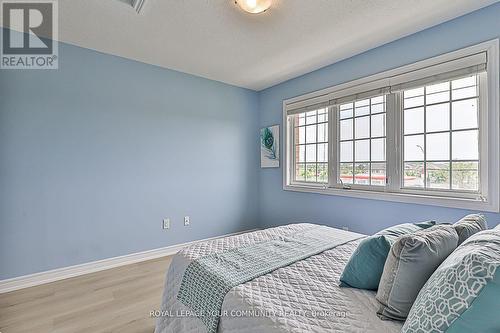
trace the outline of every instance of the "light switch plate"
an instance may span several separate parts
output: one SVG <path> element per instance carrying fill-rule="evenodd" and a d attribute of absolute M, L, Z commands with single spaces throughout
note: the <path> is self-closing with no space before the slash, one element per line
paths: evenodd
<path fill-rule="evenodd" d="M 170 220 L 169 218 L 165 218 L 164 220 L 163 218 L 163 229 L 169 229 L 170 227 Z"/>

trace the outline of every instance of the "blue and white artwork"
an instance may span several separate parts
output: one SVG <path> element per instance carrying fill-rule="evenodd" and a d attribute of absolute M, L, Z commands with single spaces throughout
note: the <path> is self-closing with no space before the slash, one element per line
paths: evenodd
<path fill-rule="evenodd" d="M 279 125 L 275 125 L 268 127 L 262 128 L 260 132 L 261 152 L 261 168 L 268 168 L 279 167 Z"/>

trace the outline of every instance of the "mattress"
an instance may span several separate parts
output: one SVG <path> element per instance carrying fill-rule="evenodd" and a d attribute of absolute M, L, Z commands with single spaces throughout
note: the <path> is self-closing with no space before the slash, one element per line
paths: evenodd
<path fill-rule="evenodd" d="M 339 287 L 339 277 L 350 256 L 356 248 L 360 240 L 355 240 L 261 276 L 231 289 L 224 299 L 218 329 L 219 333 L 234 333 L 323 332 L 399 332 L 402 326 L 401 322 L 379 320 L 376 314 L 378 304 L 375 298 L 375 292 L 370 291 Z M 185 269 L 192 261 L 209 254 L 217 253 L 242 246 L 286 236 L 311 227 L 311 224 L 302 223 L 267 229 L 195 244 L 184 249 L 174 256 L 167 274 L 161 309 L 158 315 L 155 333 L 205 333 L 206 329 L 202 321 L 176 298 Z M 335 229 L 341 235 L 352 239 L 352 233 Z"/>

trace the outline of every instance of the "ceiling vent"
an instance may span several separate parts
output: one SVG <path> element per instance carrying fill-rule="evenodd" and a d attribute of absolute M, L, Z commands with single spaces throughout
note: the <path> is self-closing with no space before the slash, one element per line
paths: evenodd
<path fill-rule="evenodd" d="M 132 0 L 131 3 L 131 4 L 138 14 L 139 13 L 140 13 L 143 7 L 146 0 Z"/>
<path fill-rule="evenodd" d="M 126 4 L 127 5 L 133 7 L 136 12 L 139 13 L 140 13 L 144 6 L 144 2 L 145 4 L 146 0 L 117 0 L 119 1 Z"/>

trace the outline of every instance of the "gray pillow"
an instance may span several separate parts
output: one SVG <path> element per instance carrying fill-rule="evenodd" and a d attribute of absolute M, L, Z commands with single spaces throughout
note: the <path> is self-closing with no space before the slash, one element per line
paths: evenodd
<path fill-rule="evenodd" d="M 478 232 L 487 229 L 487 224 L 484 215 L 480 214 L 471 214 L 464 217 L 458 221 L 453 225 L 459 237 L 459 245 L 468 238 Z"/>
<path fill-rule="evenodd" d="M 442 262 L 455 250 L 458 244 L 458 235 L 453 225 L 438 225 L 425 230 L 418 231 L 412 234 L 400 236 L 391 248 L 383 272 L 376 297 L 381 305 L 377 313 L 381 319 L 405 320 L 420 290 L 428 279 Z"/>

